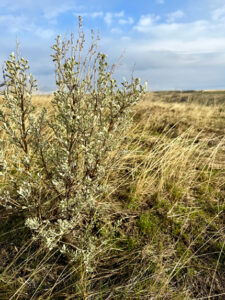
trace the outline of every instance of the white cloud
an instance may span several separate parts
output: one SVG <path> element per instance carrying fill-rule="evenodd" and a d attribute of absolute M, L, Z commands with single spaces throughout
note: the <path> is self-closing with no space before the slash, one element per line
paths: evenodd
<path fill-rule="evenodd" d="M 134 23 L 134 21 L 132 17 L 128 17 L 127 19 L 122 18 L 124 19 L 119 19 L 118 23 L 122 25 L 130 24 L 128 25 L 130 25 Z"/>
<path fill-rule="evenodd" d="M 99 17 L 101 17 L 105 14 L 101 11 L 97 11 L 99 12 L 94 12 L 89 15 L 94 18 Z"/>
<path fill-rule="evenodd" d="M 112 24 L 115 19 L 120 18 L 124 16 L 124 12 L 122 11 L 118 13 L 115 13 L 107 12 L 104 17 L 105 24 L 106 23 L 109 27 Z"/>
<path fill-rule="evenodd" d="M 20 8 L 24 8 L 29 7 L 29 6 L 31 3 L 31 1 L 27 0 L 14 1 L 6 0 L 1 0 L 0 5 L 0 7 L 5 8 L 9 9 L 8 10 L 12 11 L 16 10 Z"/>
<path fill-rule="evenodd" d="M 112 38 L 104 39 L 103 43 L 106 53 L 112 53 L 112 44 L 113 46 L 113 55 L 112 59 L 116 60 L 124 48 L 126 51 L 122 68 L 118 72 L 128 77 L 131 71 L 133 63 L 136 62 L 136 70 L 135 75 L 140 77 L 144 80 L 149 80 L 151 89 L 169 89 L 173 88 L 180 89 L 195 89 L 220 88 L 224 86 L 225 78 L 225 20 L 220 13 L 219 18 L 205 19 L 189 22 L 184 22 L 173 20 L 173 23 L 162 22 L 157 16 L 147 15 L 142 16 L 134 27 L 133 35 L 122 37 L 118 44 L 118 38 Z M 178 18 L 181 14 L 174 14 Z"/>
<path fill-rule="evenodd" d="M 175 39 L 184 42 L 189 40 L 193 41 L 200 38 L 205 36 L 207 38 L 210 31 L 211 36 L 215 30 L 215 24 L 208 22 L 210 21 L 202 20 L 186 23 L 157 23 L 150 17 L 142 16 L 136 26 L 134 26 L 134 29 L 144 34 L 147 33 L 151 36 L 151 39 L 156 39 L 162 41 L 170 41 Z M 159 20 L 156 16 L 154 20 Z M 220 30 L 223 30 L 222 26 L 216 26 L 221 27 Z"/>
<path fill-rule="evenodd" d="M 110 26 L 113 20 L 113 16 L 112 13 L 106 13 L 106 14 L 104 18 L 105 23 L 109 26 L 109 24 Z"/>
<path fill-rule="evenodd" d="M 31 31 L 32 27 L 31 23 L 27 21 L 29 20 L 24 16 L 23 15 L 15 16 L 11 14 L 6 14 L 8 15 L 1 15 L 0 18 L 0 24 L 7 29 L 7 31 L 11 32 L 12 33 L 16 33 L 22 31 Z"/>
<path fill-rule="evenodd" d="M 39 27 L 35 30 L 35 34 L 39 37 L 43 39 L 48 39 L 53 37 L 54 35 L 55 37 L 55 31 L 50 29 L 47 29 Z"/>
<path fill-rule="evenodd" d="M 128 78 L 132 70 L 133 63 L 136 63 L 135 72 L 135 76 L 142 78 L 143 82 L 147 79 L 150 83 L 150 88 L 155 89 L 195 89 L 218 88 L 222 86 L 225 79 L 225 72 L 221 70 L 225 69 L 225 52 L 219 51 L 225 48 L 225 39 L 219 41 L 211 39 L 210 42 L 205 38 L 192 43 L 190 37 L 186 44 L 174 38 L 171 42 L 169 38 L 164 41 L 154 38 L 146 36 L 138 38 L 138 42 L 135 38 L 121 38 L 118 44 L 118 40 L 110 38 L 103 40 L 104 52 L 111 53 L 113 44 L 113 56 L 110 54 L 111 59 L 115 61 L 120 56 L 122 48 L 126 51 L 121 68 L 118 69 L 118 78 L 122 74 Z M 214 44 L 214 47 L 208 48 L 209 44 Z M 207 47 L 209 51 L 206 51 Z"/>
<path fill-rule="evenodd" d="M 60 4 L 62 5 L 58 5 L 44 8 L 43 10 L 43 14 L 46 19 L 52 19 L 56 18 L 60 15 L 67 12 L 78 8 L 75 5 L 71 4 Z"/>
<path fill-rule="evenodd" d="M 118 24 L 123 25 L 132 25 L 134 22 L 133 18 L 125 16 L 124 12 L 123 11 L 115 13 L 109 12 L 104 13 L 103 11 L 98 11 L 94 12 L 77 12 L 72 14 L 75 16 L 81 16 L 89 18 L 103 18 L 104 22 L 109 26 L 111 26 L 113 23 L 118 22 Z M 113 32 L 119 32 L 118 29 L 119 28 L 114 28 L 110 31 Z M 120 32 L 122 32 L 121 29 Z"/>
<path fill-rule="evenodd" d="M 225 5 L 221 7 L 216 9 L 212 12 L 212 18 L 214 21 L 218 21 L 225 20 Z"/>
<path fill-rule="evenodd" d="M 124 12 L 122 11 L 118 13 L 114 13 L 114 17 L 119 18 L 119 17 L 123 17 L 124 16 Z"/>
<path fill-rule="evenodd" d="M 146 15 L 142 15 L 139 20 L 137 25 L 134 28 L 138 30 L 139 31 L 146 31 L 146 29 L 148 30 L 149 28 L 159 20 L 160 20 L 160 16 L 158 16 L 153 14 L 150 14 Z"/>
<path fill-rule="evenodd" d="M 111 29 L 111 33 L 116 34 L 122 35 L 121 34 L 124 32 L 119 28 L 116 27 Z"/>
<path fill-rule="evenodd" d="M 165 0 L 156 0 L 156 3 L 160 4 L 164 4 L 165 2 Z"/>
<path fill-rule="evenodd" d="M 36 13 L 42 11 L 44 15 L 48 18 L 56 17 L 60 14 L 64 12 L 68 11 L 68 9 L 81 9 L 82 6 L 77 2 L 82 2 L 79 0 L 64 0 L 66 1 L 58 0 L 41 0 L 37 1 L 29 0 L 13 0 L 15 1 L 9 0 L 1 0 L 0 3 L 0 7 L 5 8 L 10 11 L 23 10 L 29 11 L 32 13 Z"/>
<path fill-rule="evenodd" d="M 44 28 L 38 25 L 36 25 L 32 22 L 26 17 L 22 15 L 16 16 L 8 14 L 9 15 L 1 15 L 0 18 L 0 23 L 6 30 L 7 31 L 11 33 L 16 33 L 16 34 L 20 33 L 25 32 L 31 33 L 41 38 L 46 39 L 51 38 L 55 33 L 52 29 L 46 28 Z"/>
<path fill-rule="evenodd" d="M 169 23 L 173 23 L 177 20 L 183 18 L 185 14 L 184 13 L 183 11 L 179 10 L 176 11 L 169 14 L 167 14 L 167 22 Z"/>

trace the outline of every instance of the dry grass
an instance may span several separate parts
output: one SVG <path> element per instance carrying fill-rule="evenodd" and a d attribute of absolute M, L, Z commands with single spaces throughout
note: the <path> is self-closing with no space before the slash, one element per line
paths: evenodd
<path fill-rule="evenodd" d="M 225 299 L 225 275 L 224 271 L 225 261 L 224 236 L 225 214 L 225 107 L 222 101 L 224 94 L 215 92 L 177 93 L 149 93 L 144 100 L 135 109 L 134 123 L 128 134 L 117 149 L 122 154 L 105 180 L 111 184 L 111 192 L 100 202 L 108 207 L 108 213 L 112 215 L 113 222 L 118 222 L 117 232 L 112 232 L 112 240 L 104 257 L 96 256 L 97 271 L 88 277 L 75 265 L 68 264 L 65 258 L 57 253 L 49 253 L 36 241 L 32 241 L 31 234 L 24 226 L 24 215 L 15 216 L 1 209 L 0 216 L 2 226 L 0 230 L 0 299 Z M 34 102 L 39 108 L 50 105 L 51 96 L 34 96 Z M 109 160 L 117 156 L 112 152 Z"/>

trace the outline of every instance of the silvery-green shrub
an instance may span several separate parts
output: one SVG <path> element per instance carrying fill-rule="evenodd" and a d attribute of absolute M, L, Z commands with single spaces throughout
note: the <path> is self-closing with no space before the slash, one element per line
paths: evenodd
<path fill-rule="evenodd" d="M 79 27 L 79 35 L 76 41 L 72 34 L 70 39 L 62 39 L 58 36 L 54 45 L 52 57 L 55 64 L 56 90 L 52 101 L 53 113 L 49 114 L 44 110 L 38 114 L 31 102 L 33 91 L 36 87 L 36 82 L 31 75 L 27 75 L 28 62 L 19 56 L 12 54 L 5 65 L 4 74 L 4 79 L 6 86 L 3 102 L 4 109 L 1 113 L 1 125 L 13 150 L 10 160 L 6 161 L 2 173 L 4 184 L 0 197 L 1 204 L 8 208 L 23 210 L 26 215 L 26 224 L 33 232 L 35 238 L 40 238 L 49 249 L 57 248 L 74 261 L 81 260 L 87 272 L 92 271 L 92 266 L 95 256 L 99 254 L 107 243 L 107 237 L 100 234 L 103 227 L 110 223 L 110 216 L 106 214 L 106 205 L 104 205 L 104 196 L 110 187 L 104 183 L 106 174 L 113 164 L 106 161 L 110 151 L 112 151 L 120 138 L 121 134 L 129 125 L 131 108 L 139 99 L 143 91 L 137 78 L 130 83 L 124 80 L 118 88 L 116 80 L 112 77 L 114 68 L 109 68 L 106 59 L 106 55 L 97 51 L 97 40 L 92 32 L 92 42 L 88 50 L 85 45 L 85 39 L 80 20 Z"/>

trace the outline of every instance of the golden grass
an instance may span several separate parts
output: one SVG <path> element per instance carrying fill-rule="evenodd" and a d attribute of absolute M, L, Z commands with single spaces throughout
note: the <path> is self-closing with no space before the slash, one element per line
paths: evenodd
<path fill-rule="evenodd" d="M 31 234 L 23 225 L 23 217 L 15 217 L 13 222 L 10 214 L 0 209 L 0 215 L 3 225 L 0 231 L 0 266 L 0 299 L 208 299 L 223 299 L 225 292 L 224 284 L 225 276 L 224 270 L 225 258 L 224 244 L 225 206 L 225 109 L 221 94 L 216 92 L 178 93 L 148 93 L 145 98 L 135 109 L 134 122 L 125 138 L 108 159 L 117 158 L 114 167 L 105 179 L 112 187 L 105 199 L 101 199 L 102 205 L 109 205 L 109 211 L 115 220 L 119 219 L 121 223 L 106 257 L 99 257 L 95 262 L 100 264 L 97 274 L 93 274 L 88 278 L 80 276 L 76 265 L 68 265 L 66 260 L 55 253 L 47 253 L 39 243 L 31 241 Z M 38 108 L 49 107 L 52 96 L 40 96 L 36 95 L 32 101 Z"/>

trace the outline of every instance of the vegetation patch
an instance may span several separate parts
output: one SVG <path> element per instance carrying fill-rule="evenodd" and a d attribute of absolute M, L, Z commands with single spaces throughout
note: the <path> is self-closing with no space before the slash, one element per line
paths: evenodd
<path fill-rule="evenodd" d="M 78 41 L 56 39 L 52 57 L 56 67 L 56 93 L 48 96 L 32 95 L 37 83 L 27 72 L 29 63 L 18 54 L 12 54 L 5 65 L 4 74 L 6 89 L 0 103 L 1 107 L 0 207 L 0 299 L 195 299 L 202 298 L 223 299 L 225 292 L 224 286 L 225 246 L 224 241 L 225 211 L 225 179 L 224 92 L 157 92 L 144 94 L 138 80 L 122 83 L 119 87 L 113 77 L 113 70 L 108 67 L 105 54 L 98 53 L 95 38 L 85 55 L 84 36 L 80 22 Z"/>

